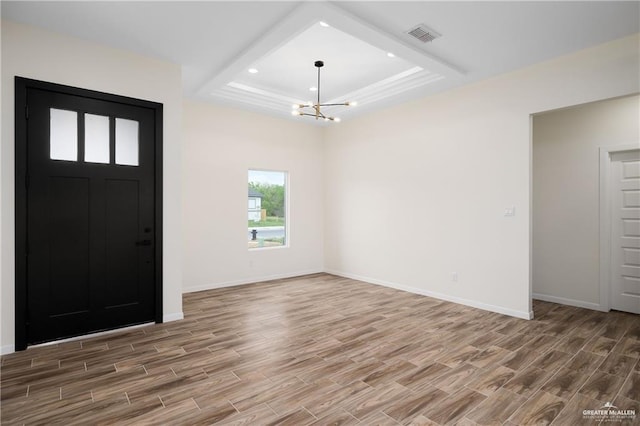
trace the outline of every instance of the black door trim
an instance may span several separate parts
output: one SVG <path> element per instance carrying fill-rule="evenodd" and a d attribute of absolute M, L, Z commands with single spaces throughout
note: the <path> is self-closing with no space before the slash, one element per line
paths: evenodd
<path fill-rule="evenodd" d="M 163 193 L 162 189 L 163 139 L 163 105 L 159 103 L 41 81 L 15 76 L 15 269 L 15 350 L 26 350 L 28 340 L 27 283 L 27 203 L 28 165 L 27 126 L 28 115 L 27 100 L 27 90 L 31 88 L 117 103 L 146 108 L 153 110 L 155 123 L 155 175 L 154 236 L 156 243 L 154 248 L 155 268 L 155 323 L 163 323 L 162 248 L 162 215 Z"/>

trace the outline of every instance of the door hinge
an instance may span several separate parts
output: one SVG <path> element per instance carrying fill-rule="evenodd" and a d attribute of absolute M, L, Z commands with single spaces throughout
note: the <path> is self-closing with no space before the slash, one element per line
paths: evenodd
<path fill-rule="evenodd" d="M 26 106 L 25 107 L 25 119 L 27 119 L 28 121 L 29 117 L 29 109 L 28 105 Z"/>

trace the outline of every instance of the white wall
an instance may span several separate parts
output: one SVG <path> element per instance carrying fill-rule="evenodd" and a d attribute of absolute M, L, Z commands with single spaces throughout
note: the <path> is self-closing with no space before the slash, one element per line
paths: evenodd
<path fill-rule="evenodd" d="M 526 318 L 530 316 L 530 165 L 531 159 L 530 114 L 542 111 L 639 92 L 639 35 L 623 39 L 448 92 L 344 122 L 327 130 L 325 158 L 325 263 L 327 271 Z M 515 217 L 503 217 L 503 210 L 515 205 Z M 452 282 L 451 272 L 458 272 L 458 282 Z"/>
<path fill-rule="evenodd" d="M 533 294 L 534 298 L 602 310 L 600 299 L 599 277 L 599 147 L 634 144 L 640 145 L 640 97 L 636 95 L 592 103 L 571 108 L 537 114 L 533 119 Z"/>
<path fill-rule="evenodd" d="M 185 219 L 184 230 L 184 291 L 186 292 L 323 271 L 323 155 L 321 130 L 317 127 L 239 110 L 191 101 L 184 101 L 184 173 L 183 202 Z M 289 247 L 247 250 L 247 174 L 249 169 L 259 169 L 287 171 L 289 175 L 289 196 L 290 221 L 288 225 Z"/>
<path fill-rule="evenodd" d="M 1 284 L 2 323 L 0 327 L 0 349 L 4 352 L 12 352 L 14 345 L 14 285 L 15 281 L 14 218 L 14 75 L 164 103 L 164 205 L 163 209 L 164 221 L 163 233 L 164 243 L 164 315 L 166 320 L 182 318 L 181 286 L 182 276 L 182 230 L 181 204 L 182 154 L 181 138 L 182 102 L 181 71 L 179 66 L 49 32 L 31 27 L 2 20 L 2 119 L 0 176 L 1 180 L 1 225 L 2 233 Z"/>
<path fill-rule="evenodd" d="M 324 130 L 302 124 L 221 107 L 182 100 L 180 70 L 178 66 L 21 25 L 2 22 L 2 137 L 0 149 L 1 312 L 0 343 L 3 351 L 11 351 L 14 340 L 14 105 L 13 75 L 18 75 L 160 102 L 165 106 L 164 139 L 164 286 L 164 314 L 170 319 L 180 318 L 182 282 L 185 292 L 325 270 L 522 317 L 530 317 L 531 134 L 530 114 L 639 92 L 639 35 L 633 36 L 462 88 L 344 122 Z M 290 174 L 290 247 L 248 252 L 246 245 L 246 173 L 249 168 L 287 170 Z M 516 217 L 502 217 L 506 206 L 516 206 Z M 451 282 L 451 271 L 459 274 L 458 282 Z"/>

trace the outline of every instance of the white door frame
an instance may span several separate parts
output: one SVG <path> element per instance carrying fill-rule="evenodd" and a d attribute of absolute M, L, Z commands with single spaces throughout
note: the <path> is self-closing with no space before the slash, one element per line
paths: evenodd
<path fill-rule="evenodd" d="M 611 185 L 611 158 L 612 154 L 622 152 L 636 150 L 640 148 L 640 144 L 637 143 L 633 144 L 629 144 L 606 147 L 599 147 L 599 154 L 600 161 L 599 172 L 599 215 L 600 277 L 599 281 L 600 287 L 600 310 L 606 311 L 610 311 L 611 273 L 611 197 L 610 191 Z"/>

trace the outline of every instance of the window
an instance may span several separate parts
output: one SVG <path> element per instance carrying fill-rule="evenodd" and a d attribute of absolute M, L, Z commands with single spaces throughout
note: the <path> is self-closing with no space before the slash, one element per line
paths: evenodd
<path fill-rule="evenodd" d="M 50 156 L 52 160 L 78 161 L 78 112 L 58 109 L 50 108 Z M 84 163 L 92 163 L 113 164 L 110 151 L 111 145 L 111 125 L 114 119 L 113 117 L 94 114 L 84 113 Z M 130 166 L 139 166 L 139 125 L 138 121 L 120 118 L 115 118 L 115 164 Z"/>
<path fill-rule="evenodd" d="M 286 189 L 287 173 L 282 171 L 248 170 L 248 245 L 249 249 L 286 246 L 287 242 L 286 221 L 287 214 L 286 207 L 287 193 Z"/>
<path fill-rule="evenodd" d="M 78 139 L 77 130 L 77 124 L 78 116 L 77 112 L 50 108 L 50 159 L 55 160 L 78 161 L 78 150 L 77 143 Z"/>
<path fill-rule="evenodd" d="M 85 113 L 85 162 L 102 163 L 107 164 L 110 162 L 109 141 L 110 134 L 109 125 L 109 117 L 98 115 Z"/>
<path fill-rule="evenodd" d="M 139 153 L 139 125 L 138 121 L 119 118 L 115 118 L 115 131 L 116 135 L 115 146 L 115 150 L 116 164 L 122 165 L 139 166 Z"/>

